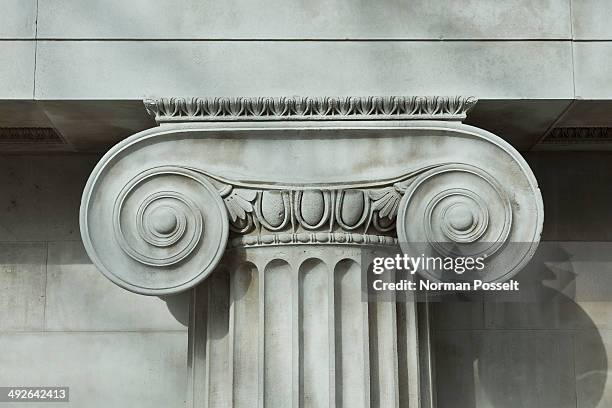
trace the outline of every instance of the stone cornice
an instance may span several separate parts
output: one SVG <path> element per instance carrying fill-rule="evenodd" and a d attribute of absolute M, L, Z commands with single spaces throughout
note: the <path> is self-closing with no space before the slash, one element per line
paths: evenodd
<path fill-rule="evenodd" d="M 438 120 L 461 121 L 465 119 L 467 114 L 478 101 L 475 97 L 459 96 L 365 96 L 363 97 L 286 97 L 176 98 L 146 99 L 144 103 L 148 113 L 159 123 L 176 122 L 230 121 L 321 120 Z"/>

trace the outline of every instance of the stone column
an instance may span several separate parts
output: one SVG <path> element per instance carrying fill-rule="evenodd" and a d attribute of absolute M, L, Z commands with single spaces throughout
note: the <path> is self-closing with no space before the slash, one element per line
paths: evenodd
<path fill-rule="evenodd" d="M 190 329 L 190 406 L 200 407 L 418 407 L 421 399 L 419 381 L 430 377 L 419 372 L 418 337 L 414 303 L 362 302 L 361 285 L 361 250 L 366 247 L 396 246 L 398 242 L 421 242 L 443 255 L 451 245 L 469 245 L 486 241 L 496 267 L 484 280 L 497 281 L 513 276 L 529 259 L 538 244 L 543 218 L 542 202 L 535 178 L 519 153 L 495 135 L 460 123 L 475 102 L 474 98 L 412 97 L 359 98 L 268 98 L 164 99 L 146 102 L 147 108 L 161 126 L 133 135 L 110 150 L 99 163 L 86 186 L 81 207 L 81 231 L 88 254 L 103 274 L 122 287 L 144 295 L 164 295 L 192 289 L 193 296 Z M 531 243 L 509 250 L 507 242 Z"/>

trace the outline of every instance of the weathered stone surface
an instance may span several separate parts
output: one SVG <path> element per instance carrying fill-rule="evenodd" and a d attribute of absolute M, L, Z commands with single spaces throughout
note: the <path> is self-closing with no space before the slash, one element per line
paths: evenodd
<path fill-rule="evenodd" d="M 575 93 L 577 98 L 588 99 L 608 99 L 612 98 L 612 75 L 609 70 L 599 68 L 612 65 L 612 43 L 608 42 L 576 42 L 573 47 L 574 59 Z"/>
<path fill-rule="evenodd" d="M 576 399 L 574 365 L 574 349 L 571 333 L 566 332 L 537 330 L 539 331 L 437 331 L 435 337 L 437 402 L 440 407 L 451 407 L 466 408 L 481 407 L 494 408 L 533 407 L 538 406 L 572 408 L 576 407 Z"/>
<path fill-rule="evenodd" d="M 0 195 L 0 206 L 4 209 L 0 214 L 0 241 L 40 241 L 79 240 L 78 214 L 81 194 L 88 175 L 98 159 L 99 155 L 63 156 L 56 156 L 3 156 L 0 160 L 0 185 L 3 189 Z"/>
<path fill-rule="evenodd" d="M 0 99 L 32 99 L 34 96 L 35 54 L 36 50 L 36 45 L 34 41 L 10 41 L 1 41 L 0 52 L 0 79 Z"/>
<path fill-rule="evenodd" d="M 35 331 L 43 329 L 44 321 L 47 245 L 43 243 L 0 243 L 0 332 L 9 331 Z"/>
<path fill-rule="evenodd" d="M 580 40 L 608 40 L 612 39 L 612 29 L 609 23 L 609 17 L 612 13 L 612 3 L 606 0 L 571 0 L 571 7 L 573 38 Z"/>
<path fill-rule="evenodd" d="M 51 331 L 135 331 L 186 330 L 185 326 L 173 316 L 164 300 L 156 297 L 134 296 L 106 280 L 92 264 L 80 241 L 49 243 L 46 320 L 45 329 Z M 180 299 L 169 299 L 173 304 L 173 312 L 186 323 L 189 301 L 189 294 L 180 295 Z"/>
<path fill-rule="evenodd" d="M 571 44 L 567 42 L 469 42 L 232 42 L 105 41 L 101 42 L 77 41 L 40 41 L 37 48 L 36 99 L 143 99 L 147 97 L 171 95 L 188 96 L 202 95 L 240 96 L 267 95 L 274 96 L 297 95 L 395 95 L 399 93 L 448 95 L 463 94 L 476 95 L 480 98 L 513 98 L 571 99 L 574 95 L 572 72 Z M 147 68 L 144 75 L 142 69 L 144 60 Z"/>
<path fill-rule="evenodd" d="M 2 350 L 0 357 L 0 383 L 13 386 L 33 385 L 70 386 L 70 403 L 53 405 L 61 407 L 71 407 L 75 406 L 91 408 L 115 407 L 146 407 L 163 408 L 184 406 L 187 379 L 185 367 L 187 348 L 187 336 L 185 332 L 163 333 L 50 333 L 0 334 L 0 343 Z M 45 407 L 46 403 L 31 406 Z"/>
<path fill-rule="evenodd" d="M 35 0 L 4 0 L 2 3 L 2 11 L 0 14 L 0 39 L 13 39 L 17 38 L 24 39 L 31 39 L 35 38 L 36 30 L 36 19 L 38 2 Z"/>
<path fill-rule="evenodd" d="M 190 0 L 186 1 L 169 0 L 152 3 L 142 0 L 127 2 L 116 0 L 104 2 L 71 0 L 60 2 L 40 2 L 39 7 L 39 22 L 38 35 L 42 38 L 119 38 L 154 39 L 177 38 L 189 39 L 262 38 L 283 39 L 355 38 L 438 39 L 455 38 L 497 39 L 504 38 L 517 39 L 570 38 L 570 0 L 534 2 L 527 0 L 511 0 L 503 2 L 492 2 L 485 0 L 458 3 L 439 0 L 396 1 L 386 0 L 358 5 L 346 0 L 330 3 L 269 0 L 255 4 L 247 0 L 235 0 L 224 2 Z"/>

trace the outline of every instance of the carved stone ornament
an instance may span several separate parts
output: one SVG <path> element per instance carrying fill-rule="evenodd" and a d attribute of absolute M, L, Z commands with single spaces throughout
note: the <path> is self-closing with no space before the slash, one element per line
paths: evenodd
<path fill-rule="evenodd" d="M 452 254 L 456 248 L 482 243 L 496 268 L 484 280 L 495 281 L 510 278 L 530 259 L 539 241 L 543 220 L 543 206 L 537 183 L 525 160 L 510 145 L 491 133 L 458 122 L 475 102 L 475 98 L 372 97 L 364 98 L 264 98 L 166 99 L 147 101 L 146 107 L 163 126 L 137 133 L 112 148 L 97 165 L 86 186 L 81 207 L 81 231 L 88 254 L 101 271 L 118 285 L 139 293 L 154 295 L 178 292 L 195 286 L 213 271 L 226 251 L 255 247 L 309 246 L 401 245 L 407 251 L 406 243 L 425 243 L 438 254 Z M 518 250 L 507 243 L 527 243 Z"/>
<path fill-rule="evenodd" d="M 462 121 L 467 113 L 477 102 L 476 98 L 459 96 L 452 97 L 394 96 L 369 97 L 267 97 L 251 98 L 247 97 L 225 98 L 164 98 L 156 100 L 145 100 L 145 105 L 150 115 L 158 122 L 219 121 L 314 120 L 420 120 L 429 119 Z"/>

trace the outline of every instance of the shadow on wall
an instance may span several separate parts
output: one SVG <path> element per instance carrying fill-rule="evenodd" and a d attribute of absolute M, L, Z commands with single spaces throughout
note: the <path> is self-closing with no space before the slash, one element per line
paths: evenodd
<path fill-rule="evenodd" d="M 557 246 L 546 246 L 547 253 L 539 256 L 521 273 L 521 288 L 525 288 L 526 278 L 531 280 L 527 286 L 530 301 L 497 303 L 492 301 L 475 303 L 438 303 L 432 305 L 434 318 L 435 371 L 438 408 L 472 408 L 476 407 L 519 408 L 541 407 L 546 408 L 591 408 L 609 406 L 610 390 L 606 390 L 608 358 L 598 325 L 574 299 L 576 295 L 576 273 L 569 253 Z M 564 294 L 550 287 L 550 281 L 561 282 Z M 600 307 L 609 308 L 612 303 L 601 303 Z M 458 312 L 466 312 L 467 316 L 458 316 Z"/>
<path fill-rule="evenodd" d="M 191 299 L 191 291 L 187 291 L 178 294 L 162 296 L 158 297 L 165 302 L 169 311 L 175 319 L 183 325 L 187 327 L 189 326 L 189 310 Z"/>

